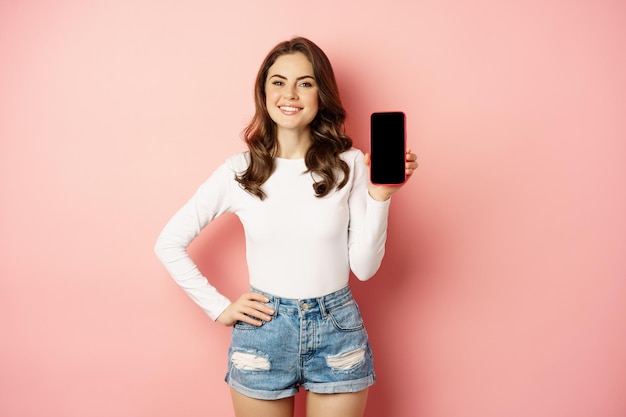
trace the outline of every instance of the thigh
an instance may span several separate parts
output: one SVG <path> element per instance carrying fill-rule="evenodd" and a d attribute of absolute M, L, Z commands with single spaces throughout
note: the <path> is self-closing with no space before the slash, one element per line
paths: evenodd
<path fill-rule="evenodd" d="M 252 398 L 244 395 L 231 388 L 231 395 L 236 417 L 292 417 L 294 410 L 294 397 L 285 398 L 277 400 L 261 400 Z"/>
<path fill-rule="evenodd" d="M 368 388 L 361 391 L 353 393 L 321 394 L 311 392 L 307 392 L 306 405 L 307 413 L 307 417 L 362 417 L 364 413 L 368 394 Z"/>
<path fill-rule="evenodd" d="M 300 332 L 292 327 L 292 318 L 279 313 L 275 318 L 259 327 L 237 322 L 233 329 L 229 354 L 228 372 L 226 378 L 227 383 L 248 397 L 265 400 L 275 400 L 295 395 L 298 391 L 298 385 L 299 373 L 298 368 L 300 359 L 298 338 Z"/>
<path fill-rule="evenodd" d="M 303 375 L 305 380 L 302 387 L 308 391 L 323 394 L 348 393 L 361 391 L 373 384 L 375 380 L 373 357 L 368 340 L 368 336 L 356 302 L 350 298 L 329 306 L 325 306 L 324 313 L 320 318 L 316 331 L 316 347 L 315 354 L 307 358 L 303 365 Z"/>

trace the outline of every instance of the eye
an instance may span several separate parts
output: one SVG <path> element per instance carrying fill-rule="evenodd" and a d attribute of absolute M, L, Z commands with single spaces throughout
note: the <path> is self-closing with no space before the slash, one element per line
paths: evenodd
<path fill-rule="evenodd" d="M 299 86 L 304 87 L 311 87 L 314 85 L 310 82 L 306 81 L 299 84 L 301 85 Z"/>
<path fill-rule="evenodd" d="M 282 81 L 278 80 L 274 80 L 273 82 L 272 80 L 272 85 L 277 86 L 282 86 L 285 84 Z"/>

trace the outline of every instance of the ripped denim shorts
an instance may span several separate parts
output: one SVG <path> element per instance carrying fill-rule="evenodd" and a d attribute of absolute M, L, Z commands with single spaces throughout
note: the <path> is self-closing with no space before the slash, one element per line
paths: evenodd
<path fill-rule="evenodd" d="M 373 357 L 361 314 L 348 286 L 340 290 L 322 297 L 307 299 L 287 299 L 276 297 L 253 288 L 252 290 L 267 296 L 270 300 L 266 305 L 275 310 L 272 319 L 259 327 L 240 322 L 234 325 L 228 359 L 228 372 L 225 379 L 230 386 L 242 394 L 256 399 L 273 400 L 293 396 L 297 393 L 300 387 L 311 392 L 329 394 L 361 391 L 374 383 Z"/>

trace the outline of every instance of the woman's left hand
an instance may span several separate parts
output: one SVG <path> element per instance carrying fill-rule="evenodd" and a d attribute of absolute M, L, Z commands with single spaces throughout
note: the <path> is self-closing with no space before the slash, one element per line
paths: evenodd
<path fill-rule="evenodd" d="M 407 183 L 415 170 L 418 166 L 416 154 L 412 153 L 410 148 L 406 148 L 405 163 L 406 180 L 403 184 L 393 185 L 375 185 L 369 182 L 368 190 L 371 197 L 378 201 L 385 201 L 389 199 L 391 195 L 400 189 L 403 185 Z M 370 154 L 366 152 L 364 160 L 367 167 L 370 165 Z"/>

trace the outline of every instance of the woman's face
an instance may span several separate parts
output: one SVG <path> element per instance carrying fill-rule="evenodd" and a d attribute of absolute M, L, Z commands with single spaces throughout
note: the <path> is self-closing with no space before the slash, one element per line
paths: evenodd
<path fill-rule="evenodd" d="M 313 76 L 314 72 L 311 64 L 304 54 L 298 52 L 279 56 L 269 69 L 265 84 L 266 106 L 271 119 L 276 123 L 278 132 L 288 130 L 297 132 L 308 131 L 309 125 L 318 112 L 318 88 L 316 80 Z"/>

